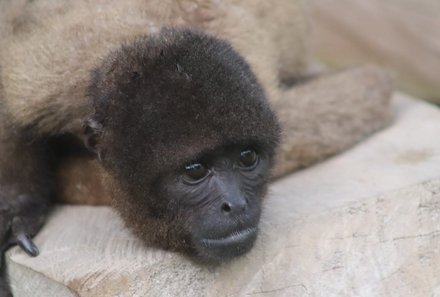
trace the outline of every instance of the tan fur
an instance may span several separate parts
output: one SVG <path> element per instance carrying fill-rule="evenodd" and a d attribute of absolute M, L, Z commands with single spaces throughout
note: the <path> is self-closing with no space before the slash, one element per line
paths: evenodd
<path fill-rule="evenodd" d="M 191 26 L 228 40 L 249 62 L 272 101 L 279 100 L 279 81 L 301 74 L 306 66 L 306 28 L 302 0 L 279 0 L 276 4 L 262 0 L 215 0 L 211 1 L 197 0 L 152 0 L 148 1 L 140 0 L 117 1 L 105 0 L 89 1 L 83 0 L 69 1 L 39 0 L 31 2 L 20 1 L 14 4 L 9 1 L 1 3 L 2 48 L 0 59 L 1 70 L 0 77 L 4 87 L 4 101 L 10 113 L 19 124 L 38 126 L 38 131 L 52 133 L 80 128 L 79 117 L 89 112 L 86 93 L 89 77 L 89 71 L 100 62 L 103 57 L 122 43 L 130 41 L 139 36 L 158 31 L 161 26 Z"/>
<path fill-rule="evenodd" d="M 103 182 L 100 173 L 101 167 L 99 163 L 96 159 L 82 158 L 70 158 L 64 161 L 55 176 L 56 176 L 55 184 L 56 186 L 57 200 L 71 204 L 109 205 L 111 203 L 110 198 L 103 186 Z"/>
<path fill-rule="evenodd" d="M 391 114 L 388 106 L 393 84 L 389 75 L 382 70 L 374 67 L 362 67 L 348 70 L 338 73 L 321 77 L 310 82 L 284 92 L 281 100 L 275 103 L 274 107 L 279 117 L 284 131 L 283 140 L 273 174 L 276 178 L 298 169 L 306 167 L 328 157 L 336 154 L 352 146 L 369 135 L 379 130 L 391 121 Z"/>

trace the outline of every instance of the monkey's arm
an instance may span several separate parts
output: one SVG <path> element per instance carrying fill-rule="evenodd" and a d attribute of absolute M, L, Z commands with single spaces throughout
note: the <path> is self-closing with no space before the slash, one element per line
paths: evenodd
<path fill-rule="evenodd" d="M 48 201 L 51 190 L 50 181 L 50 175 L 47 161 L 44 143 L 27 137 L 24 133 L 12 125 L 7 124 L 6 116 L 0 111 L 0 260 L 4 251 L 10 246 L 18 243 L 24 251 L 30 255 L 35 256 L 38 254 L 38 250 L 30 238 L 36 233 L 43 223 L 48 206 Z M 6 294 L 1 291 L 5 287 L 4 280 L 0 277 L 0 293 Z"/>
<path fill-rule="evenodd" d="M 369 135 L 386 126 L 391 121 L 389 101 L 393 86 L 390 77 L 381 70 L 371 67 L 362 67 L 315 79 L 303 85 L 292 88 L 285 91 L 281 100 L 275 103 L 274 107 L 280 119 L 283 129 L 283 138 L 274 172 L 274 177 L 279 177 L 295 170 L 308 166 L 325 158 L 336 154 L 352 146 Z"/>

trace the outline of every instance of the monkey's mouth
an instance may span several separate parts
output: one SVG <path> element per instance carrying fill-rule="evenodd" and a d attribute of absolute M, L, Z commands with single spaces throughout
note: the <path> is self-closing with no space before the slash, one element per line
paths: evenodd
<path fill-rule="evenodd" d="M 258 227 L 250 227 L 238 231 L 234 231 L 225 236 L 219 237 L 200 238 L 194 242 L 198 257 L 208 262 L 216 263 L 223 262 L 246 253 L 252 248 L 257 237 L 258 231 Z"/>
<path fill-rule="evenodd" d="M 218 238 L 212 238 L 202 239 L 201 242 L 207 247 L 215 247 L 213 248 L 222 247 L 226 247 L 232 245 L 234 245 L 246 242 L 250 240 L 255 240 L 257 233 L 257 227 L 253 227 L 242 230 L 233 232 L 228 235 L 224 237 Z"/>

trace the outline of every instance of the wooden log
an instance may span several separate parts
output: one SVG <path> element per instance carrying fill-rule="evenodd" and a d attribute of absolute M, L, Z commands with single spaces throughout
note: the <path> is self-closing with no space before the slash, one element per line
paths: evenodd
<path fill-rule="evenodd" d="M 363 296 L 440 296 L 440 254 L 439 249 L 440 227 L 440 143 L 437 138 L 440 127 L 440 111 L 432 106 L 397 96 L 393 105 L 397 116 L 392 126 L 351 150 L 316 166 L 287 177 L 272 185 L 266 204 L 260 236 L 255 247 L 248 255 L 217 267 L 200 266 L 178 254 L 146 247 L 129 232 L 112 210 L 106 207 L 66 206 L 56 208 L 47 224 L 35 239 L 41 250 L 40 256 L 31 259 L 16 247 L 6 254 L 7 272 L 15 297 L 66 296 L 211 296 Z"/>

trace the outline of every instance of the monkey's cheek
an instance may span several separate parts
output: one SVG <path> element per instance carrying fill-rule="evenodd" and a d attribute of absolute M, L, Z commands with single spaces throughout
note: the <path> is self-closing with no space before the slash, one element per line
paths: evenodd
<path fill-rule="evenodd" d="M 258 230 L 257 227 L 252 227 L 244 230 L 233 232 L 227 236 L 219 238 L 204 238 L 193 240 L 197 253 L 198 257 L 210 262 L 223 262 L 244 254 L 250 251 L 254 245 L 258 234 Z"/>

